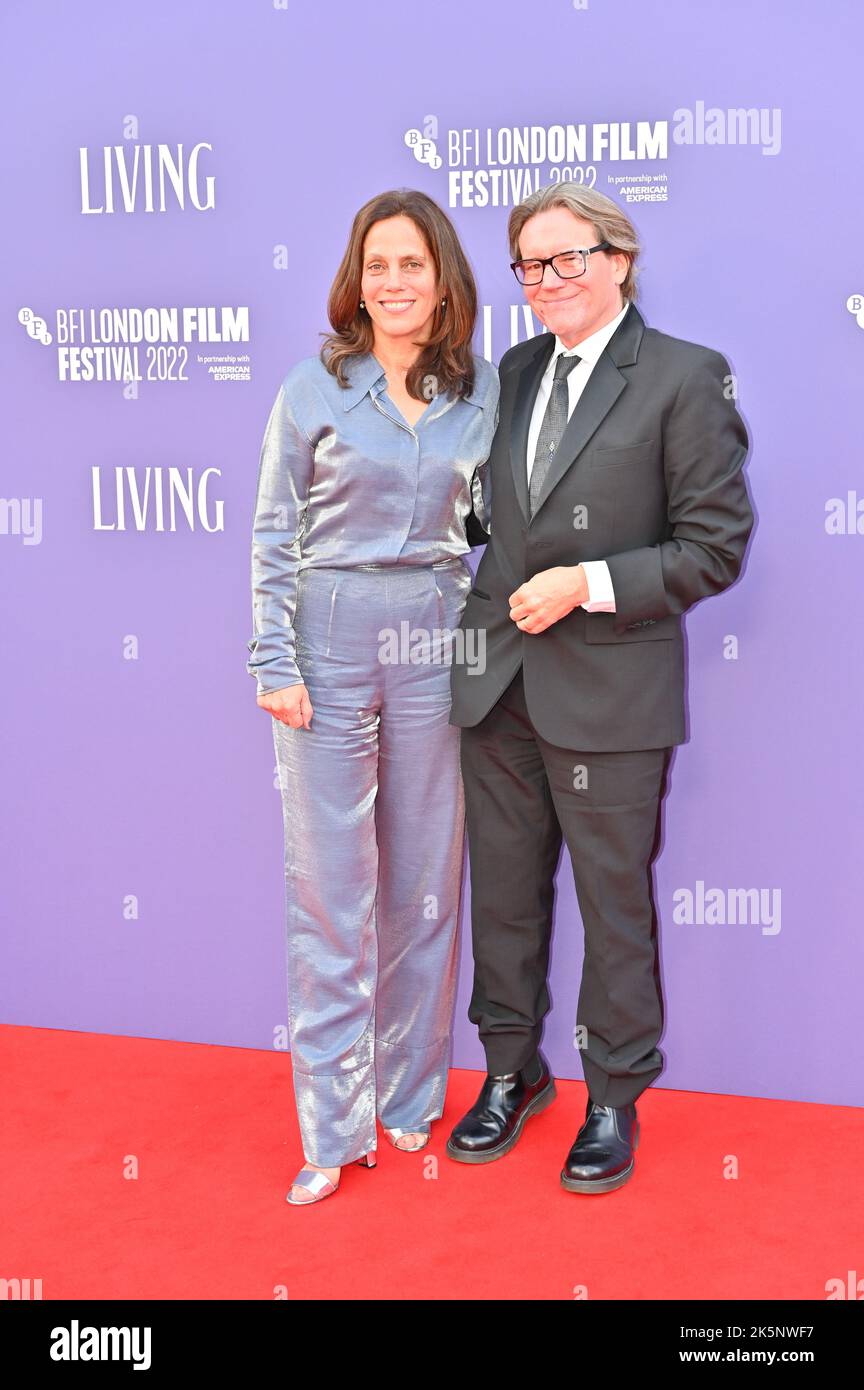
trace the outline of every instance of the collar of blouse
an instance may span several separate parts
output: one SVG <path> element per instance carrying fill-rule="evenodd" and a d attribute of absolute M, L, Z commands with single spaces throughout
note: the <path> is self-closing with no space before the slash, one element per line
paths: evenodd
<path fill-rule="evenodd" d="M 343 390 L 343 407 L 346 412 L 353 407 L 374 387 L 381 381 L 381 390 L 386 389 L 386 373 L 372 352 L 368 352 L 351 359 L 346 368 L 350 385 Z M 464 400 L 468 403 L 483 407 L 485 403 L 484 396 L 479 379 L 479 373 L 475 373 L 475 386 L 472 391 Z"/>

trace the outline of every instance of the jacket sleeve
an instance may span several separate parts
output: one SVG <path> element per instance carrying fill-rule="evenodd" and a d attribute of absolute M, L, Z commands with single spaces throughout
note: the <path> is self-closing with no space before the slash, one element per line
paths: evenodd
<path fill-rule="evenodd" d="M 478 504 L 476 492 L 474 492 L 474 505 L 465 520 L 466 537 L 470 547 L 478 546 L 487 544 L 490 538 L 490 532 L 484 528 L 478 517 Z"/>
<path fill-rule="evenodd" d="M 616 633 L 639 619 L 681 614 L 698 600 L 726 589 L 738 577 L 754 519 L 742 470 L 749 444 L 746 428 L 726 385 L 732 377 L 722 354 L 708 350 L 680 384 L 663 433 L 664 468 L 670 536 L 658 544 L 606 556 L 615 595 Z"/>
<path fill-rule="evenodd" d="M 259 696 L 304 681 L 296 662 L 293 623 L 296 601 L 301 539 L 313 474 L 314 446 L 296 418 L 283 380 L 266 424 L 260 455 L 252 539 L 251 566 L 253 637 L 246 643 L 250 655 L 245 670 L 257 678 Z"/>
<path fill-rule="evenodd" d="M 489 376 L 487 402 L 484 408 L 489 420 L 486 433 L 487 441 L 486 456 L 475 470 L 471 483 L 472 509 L 466 519 L 466 535 L 470 546 L 485 545 L 489 541 L 491 533 L 491 479 L 490 456 L 493 442 L 498 426 L 500 411 L 500 384 L 497 370 L 493 367 Z"/>

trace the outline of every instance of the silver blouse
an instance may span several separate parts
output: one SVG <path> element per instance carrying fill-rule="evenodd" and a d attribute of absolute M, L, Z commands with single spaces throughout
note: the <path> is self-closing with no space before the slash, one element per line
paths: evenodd
<path fill-rule="evenodd" d="M 490 486 L 488 460 L 498 419 L 499 381 L 496 367 L 475 354 L 475 385 L 470 395 L 459 399 L 443 394 L 434 398 L 412 428 L 386 392 L 386 374 L 371 351 L 348 361 L 349 388 L 342 387 L 317 356 L 302 359 L 284 377 L 266 425 L 260 457 L 252 541 L 253 630 L 246 670 L 258 680 L 258 695 L 304 680 L 295 660 L 294 618 L 299 570 L 310 566 L 427 565 L 465 554 L 469 549 L 464 523 L 472 507 L 483 528 L 490 530 Z"/>

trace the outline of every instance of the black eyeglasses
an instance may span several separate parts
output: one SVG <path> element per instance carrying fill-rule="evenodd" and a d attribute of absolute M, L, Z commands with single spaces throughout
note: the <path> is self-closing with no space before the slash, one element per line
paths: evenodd
<path fill-rule="evenodd" d="M 542 281 L 546 265 L 550 265 L 558 276 L 565 279 L 580 277 L 586 273 L 589 257 L 593 252 L 611 250 L 613 246 L 607 241 L 603 241 L 590 248 L 568 250 L 547 258 L 523 259 L 512 262 L 511 268 L 520 284 L 536 284 Z"/>

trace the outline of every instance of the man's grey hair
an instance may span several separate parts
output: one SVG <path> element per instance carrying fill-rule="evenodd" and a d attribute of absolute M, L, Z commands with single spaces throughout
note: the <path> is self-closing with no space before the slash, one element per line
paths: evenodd
<path fill-rule="evenodd" d="M 525 223 L 533 216 L 554 207 L 564 207 L 577 217 L 593 224 L 595 242 L 608 241 L 615 252 L 625 253 L 630 258 L 627 274 L 620 287 L 622 295 L 626 301 L 634 301 L 637 297 L 638 258 L 640 249 L 637 232 L 627 213 L 614 201 L 601 193 L 573 180 L 548 185 L 538 190 L 512 209 L 508 224 L 508 236 L 512 261 L 520 258 L 519 238 Z"/>

